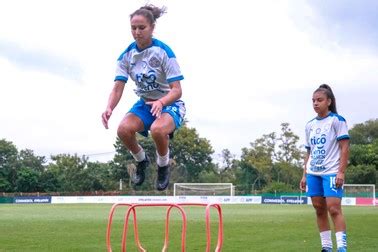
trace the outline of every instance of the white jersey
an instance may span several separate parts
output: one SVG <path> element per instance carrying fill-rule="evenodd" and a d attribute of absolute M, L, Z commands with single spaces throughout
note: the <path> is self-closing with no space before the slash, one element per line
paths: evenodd
<path fill-rule="evenodd" d="M 320 175 L 331 174 L 335 174 L 338 172 L 340 160 L 340 149 L 338 141 L 344 139 L 349 139 L 348 128 L 345 119 L 339 115 L 334 113 L 330 113 L 326 118 L 315 118 L 306 124 L 306 142 L 305 147 L 310 153 L 308 161 L 306 165 L 306 172 L 309 174 Z"/>
<path fill-rule="evenodd" d="M 153 37 L 151 46 L 141 51 L 138 48 L 136 42 L 131 43 L 125 51 L 120 56 L 117 62 L 116 75 L 115 80 L 120 80 L 126 83 L 129 77 L 136 83 L 135 92 L 140 98 L 157 100 L 165 96 L 170 90 L 169 84 L 175 81 L 184 79 L 183 75 L 182 75 L 174 53 L 167 45 Z"/>

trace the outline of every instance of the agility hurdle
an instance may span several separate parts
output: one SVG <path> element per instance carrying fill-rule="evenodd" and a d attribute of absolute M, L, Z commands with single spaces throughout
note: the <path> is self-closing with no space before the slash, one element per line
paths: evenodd
<path fill-rule="evenodd" d="M 201 203 L 180 203 L 176 205 L 183 206 L 205 206 L 206 208 L 205 214 L 206 222 L 206 237 L 207 239 L 206 252 L 210 252 L 211 246 L 211 240 L 210 219 L 210 211 L 211 207 L 213 207 L 217 210 L 218 214 L 218 235 L 217 244 L 215 250 L 215 252 L 220 252 L 222 248 L 223 244 L 223 223 L 222 210 L 220 204 L 212 203 L 207 204 Z"/>
<path fill-rule="evenodd" d="M 213 207 L 218 211 L 219 222 L 218 231 L 218 238 L 217 245 L 215 251 L 220 252 L 222 248 L 223 242 L 223 224 L 222 213 L 221 208 L 219 204 L 186 203 L 176 204 L 171 203 L 167 203 L 135 204 L 121 203 L 117 203 L 112 206 L 109 215 L 106 236 L 107 251 L 112 252 L 111 241 L 111 229 L 113 220 L 113 216 L 115 211 L 117 207 L 122 206 L 127 206 L 128 208 L 125 214 L 123 231 L 122 234 L 122 252 L 126 252 L 126 247 L 128 224 L 131 212 L 133 214 L 134 232 L 135 243 L 137 247 L 140 252 L 146 252 L 146 249 L 143 248 L 140 241 L 138 231 L 138 227 L 136 213 L 136 208 L 145 207 L 168 207 L 167 210 L 165 224 L 165 234 L 164 245 L 161 252 L 167 251 L 169 243 L 169 222 L 171 210 L 174 208 L 178 209 L 182 216 L 181 251 L 184 252 L 186 251 L 186 236 L 187 218 L 183 206 L 206 206 L 206 238 L 207 242 L 206 247 L 206 252 L 210 252 L 211 243 L 210 220 L 210 208 Z"/>

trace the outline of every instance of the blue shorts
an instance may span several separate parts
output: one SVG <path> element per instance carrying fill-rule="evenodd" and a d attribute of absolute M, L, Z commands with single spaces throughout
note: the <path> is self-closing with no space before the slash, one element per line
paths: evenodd
<path fill-rule="evenodd" d="M 336 178 L 336 174 L 324 175 L 320 175 L 322 176 L 308 174 L 306 175 L 307 181 L 307 196 L 310 197 L 318 196 L 325 197 L 335 197 L 342 198 L 343 192 L 343 187 L 336 188 L 335 182 Z"/>
<path fill-rule="evenodd" d="M 155 121 L 156 117 L 152 115 L 150 111 L 151 109 L 151 105 L 147 105 L 143 99 L 139 99 L 133 106 L 129 111 L 129 113 L 133 113 L 134 114 L 141 119 L 144 125 L 144 129 L 140 134 L 146 137 L 148 136 L 148 132 L 153 122 Z M 184 102 L 180 100 L 178 100 L 172 104 L 163 107 L 162 112 L 163 113 L 168 113 L 173 118 L 175 125 L 176 129 L 177 129 L 182 125 L 186 111 Z"/>

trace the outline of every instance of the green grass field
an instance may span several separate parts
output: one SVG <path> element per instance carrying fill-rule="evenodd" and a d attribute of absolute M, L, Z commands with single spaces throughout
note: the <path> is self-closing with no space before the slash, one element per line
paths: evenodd
<path fill-rule="evenodd" d="M 105 204 L 25 205 L 9 204 L 0 204 L 0 251 L 41 251 L 106 251 L 106 245 L 105 238 L 108 215 L 111 205 Z M 311 206 L 303 205 L 222 205 L 224 224 L 224 242 L 223 251 L 315 251 L 320 251 L 319 236 L 315 223 L 315 214 Z M 343 207 L 344 213 L 346 217 L 348 229 L 348 243 L 349 251 L 377 251 L 378 207 Z M 140 241 L 148 251 L 161 251 L 164 239 L 164 223 L 166 207 L 156 207 L 154 208 L 137 208 Z M 205 251 L 206 244 L 205 229 L 205 209 L 201 207 L 185 207 L 188 219 L 187 236 L 187 251 Z M 181 216 L 177 210 L 173 210 L 171 218 L 169 251 L 180 251 L 181 243 Z M 121 232 L 124 212 L 121 208 L 115 213 L 112 237 L 113 251 L 120 251 Z M 216 210 L 211 210 L 212 242 L 212 252 L 215 247 L 217 231 L 217 217 Z M 128 234 L 128 251 L 137 251 L 133 239 L 133 233 L 131 228 Z"/>

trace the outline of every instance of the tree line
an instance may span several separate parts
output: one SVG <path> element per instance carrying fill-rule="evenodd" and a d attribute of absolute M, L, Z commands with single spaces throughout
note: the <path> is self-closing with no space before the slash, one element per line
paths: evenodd
<path fill-rule="evenodd" d="M 171 184 L 187 182 L 204 183 L 234 183 L 237 194 L 247 194 L 281 192 L 298 192 L 298 186 L 303 170 L 304 147 L 299 144 L 299 138 L 290 128 L 288 123 L 282 123 L 280 131 L 262 135 L 247 147 L 241 149 L 241 155 L 238 159 L 227 149 L 222 150 L 219 156 L 219 162 L 214 162 L 214 151 L 208 139 L 200 137 L 195 128 L 191 128 L 186 125 L 176 132 L 174 137 L 171 141 Z M 131 183 L 130 178 L 136 170 L 133 159 L 129 152 L 125 149 L 119 139 L 114 142 L 115 156 L 111 161 L 105 163 L 101 162 L 90 162 L 88 157 L 75 154 L 64 154 L 52 155 L 48 163 L 46 157 L 35 155 L 31 149 L 18 150 L 12 142 L 5 139 L 0 139 L 0 192 L 10 193 L 25 192 L 33 192 L 50 193 L 57 192 L 70 194 L 74 192 L 117 191 L 124 193 L 137 193 Z M 373 119 L 353 126 L 349 132 L 351 137 L 350 146 L 350 158 L 346 176 L 346 183 L 353 184 L 377 184 L 378 168 L 378 119 Z M 146 180 L 142 187 L 137 189 L 138 193 L 154 191 L 154 180 L 156 176 L 154 143 L 151 138 L 140 138 L 141 144 L 150 155 L 152 160 L 150 169 L 147 170 Z M 120 191 L 120 179 L 124 183 Z"/>

